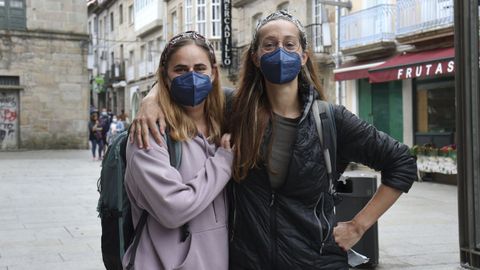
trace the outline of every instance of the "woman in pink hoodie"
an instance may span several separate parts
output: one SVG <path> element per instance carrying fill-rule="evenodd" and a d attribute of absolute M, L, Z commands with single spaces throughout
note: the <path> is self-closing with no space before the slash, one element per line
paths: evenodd
<path fill-rule="evenodd" d="M 134 224 L 138 224 L 143 211 L 148 211 L 146 224 L 140 236 L 135 262 L 135 270 L 149 269 L 168 270 L 179 269 L 212 270 L 226 270 L 228 266 L 228 247 L 226 202 L 224 188 L 231 176 L 232 155 L 228 134 L 222 134 L 225 98 L 220 86 L 220 80 L 213 47 L 204 37 L 192 30 L 175 36 L 166 46 L 162 54 L 158 71 L 158 102 L 164 112 L 170 138 L 181 143 L 181 160 L 178 169 L 171 166 L 167 143 L 157 144 L 152 138 L 150 151 L 145 151 L 134 144 L 127 144 L 127 164 L 125 176 L 126 191 L 131 203 Z M 128 248 L 123 260 L 124 268 L 128 264 L 132 255 L 132 248 Z"/>

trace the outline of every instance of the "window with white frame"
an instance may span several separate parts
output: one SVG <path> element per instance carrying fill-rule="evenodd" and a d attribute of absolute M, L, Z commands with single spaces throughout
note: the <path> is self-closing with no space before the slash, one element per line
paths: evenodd
<path fill-rule="evenodd" d="M 172 34 L 175 35 L 178 33 L 178 19 L 177 12 L 175 11 L 171 13 L 172 23 Z"/>
<path fill-rule="evenodd" d="M 212 24 L 211 36 L 214 38 L 219 38 L 221 35 L 221 11 L 220 7 L 221 1 L 219 0 L 212 0 L 211 5 L 212 9 L 211 16 L 211 26 Z"/>
<path fill-rule="evenodd" d="M 132 5 L 131 4 L 128 8 L 128 21 L 130 25 L 134 23 L 134 6 Z"/>
<path fill-rule="evenodd" d="M 112 11 L 110 14 L 110 31 L 113 32 L 114 30 L 114 14 Z"/>
<path fill-rule="evenodd" d="M 103 25 L 103 21 L 101 18 L 99 21 L 99 30 L 98 35 L 99 33 L 100 38 L 103 38 L 103 29 L 104 31 Z"/>
<path fill-rule="evenodd" d="M 184 7 L 185 10 L 184 15 L 185 16 L 184 21 L 184 27 L 185 27 L 184 31 L 194 30 L 193 23 L 193 5 L 192 1 L 194 0 L 185 0 Z"/>
<path fill-rule="evenodd" d="M 312 24 L 311 33 L 310 33 L 312 41 L 312 45 L 311 45 L 314 50 L 317 51 L 321 49 L 322 41 L 322 5 L 319 0 L 316 0 L 312 1 L 312 17 L 313 21 Z"/>
<path fill-rule="evenodd" d="M 196 27 L 198 32 L 203 35 L 206 35 L 206 0 L 197 0 L 197 27 Z"/>
<path fill-rule="evenodd" d="M 135 63 L 134 52 L 132 49 L 130 52 L 129 50 L 129 66 L 132 67 L 133 67 Z"/>
<path fill-rule="evenodd" d="M 289 7 L 289 2 L 287 1 L 283 2 L 281 4 L 277 5 L 277 10 L 283 10 L 288 11 Z"/>
<path fill-rule="evenodd" d="M 143 62 L 146 60 L 146 52 L 145 45 L 142 45 L 140 48 L 140 61 Z"/>
<path fill-rule="evenodd" d="M 107 36 L 108 32 L 109 25 L 108 24 L 107 15 L 105 15 L 104 18 L 104 36 Z"/>
<path fill-rule="evenodd" d="M 123 6 L 121 3 L 119 6 L 119 25 L 123 24 Z"/>
<path fill-rule="evenodd" d="M 95 16 L 93 22 L 93 31 L 94 35 L 97 35 L 95 36 L 99 35 L 99 27 L 98 22 L 99 24 L 98 17 Z"/>
<path fill-rule="evenodd" d="M 153 62 L 154 50 L 154 42 L 155 41 L 151 40 L 149 42 L 148 40 L 147 49 L 148 47 L 147 61 L 151 62 L 152 60 Z"/>

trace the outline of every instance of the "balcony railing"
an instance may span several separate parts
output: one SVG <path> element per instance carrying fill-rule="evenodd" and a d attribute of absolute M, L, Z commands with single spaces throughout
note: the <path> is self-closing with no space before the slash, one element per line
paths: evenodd
<path fill-rule="evenodd" d="M 346 16 L 341 16 L 340 29 L 340 48 L 343 49 L 355 47 L 359 47 L 382 42 L 394 42 L 395 38 L 395 14 L 396 10 L 395 5 L 386 4 L 382 4 L 367 9 L 361 10 Z"/>
<path fill-rule="evenodd" d="M 419 32 L 423 32 L 440 28 L 444 28 L 453 25 L 453 0 L 397 0 L 397 25 L 396 32 L 397 36 L 405 35 Z"/>
<path fill-rule="evenodd" d="M 135 72 L 134 66 L 130 66 L 127 68 L 126 79 L 127 81 L 131 81 L 135 79 L 135 75 L 134 70 Z"/>
<path fill-rule="evenodd" d="M 331 39 L 330 32 L 326 33 L 325 32 L 330 30 L 326 28 L 331 26 L 327 23 L 322 24 L 318 23 L 313 23 L 315 24 L 310 24 L 305 27 L 307 33 L 307 37 L 311 50 L 315 53 L 330 53 L 331 45 Z"/>

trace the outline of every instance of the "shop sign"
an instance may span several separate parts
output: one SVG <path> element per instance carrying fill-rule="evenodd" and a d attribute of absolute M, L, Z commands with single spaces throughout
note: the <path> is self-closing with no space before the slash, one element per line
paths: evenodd
<path fill-rule="evenodd" d="M 231 0 L 222 0 L 222 10 L 221 8 L 222 14 L 222 64 L 227 67 L 232 65 L 232 40 L 231 33 L 232 35 L 231 19 L 232 7 Z"/>
<path fill-rule="evenodd" d="M 438 62 L 432 63 L 425 63 L 421 64 L 402 67 L 397 69 L 396 72 L 397 80 L 410 79 L 412 78 L 436 76 L 452 74 L 453 75 L 455 71 L 454 61 L 453 59 L 449 61 Z"/>

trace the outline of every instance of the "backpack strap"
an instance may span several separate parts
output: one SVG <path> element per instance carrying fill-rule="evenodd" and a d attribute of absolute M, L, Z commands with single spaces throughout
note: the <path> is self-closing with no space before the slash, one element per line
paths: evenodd
<path fill-rule="evenodd" d="M 136 256 L 136 251 L 138 247 L 140 236 L 146 224 L 146 221 L 148 216 L 148 212 L 145 210 L 143 210 L 142 214 L 139 221 L 134 233 L 134 241 L 132 245 L 132 254 L 130 258 L 130 260 L 126 268 L 128 270 L 134 270 L 134 264 Z"/>
<path fill-rule="evenodd" d="M 167 144 L 170 160 L 170 164 L 177 169 L 180 167 L 181 163 L 182 156 L 181 143 L 173 140 L 171 138 L 168 134 L 168 130 L 166 130 L 163 136 Z"/>
<path fill-rule="evenodd" d="M 327 174 L 329 178 L 329 192 L 333 195 L 335 192 L 335 187 L 333 183 L 334 177 L 336 180 L 336 151 L 337 147 L 336 142 L 336 130 L 334 118 L 332 105 L 325 101 L 321 100 L 315 100 L 312 108 L 315 120 L 317 131 L 319 136 L 324 158 L 326 163 L 327 170 Z"/>

